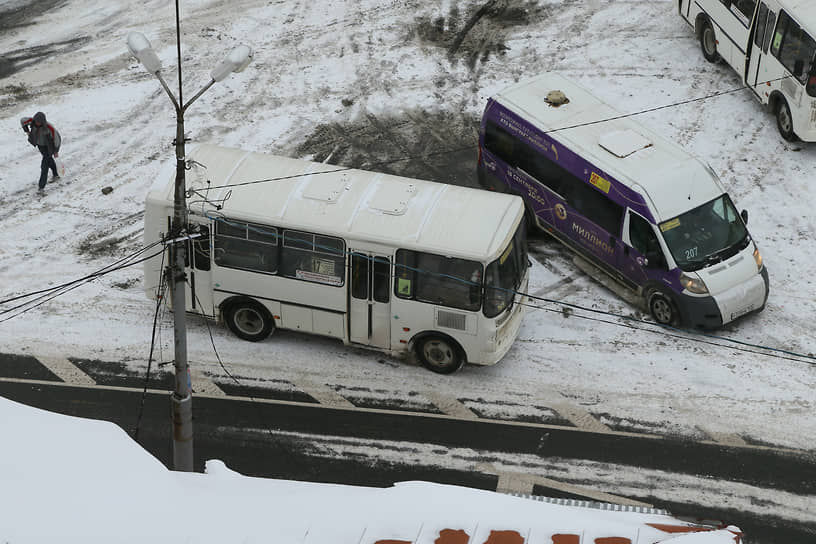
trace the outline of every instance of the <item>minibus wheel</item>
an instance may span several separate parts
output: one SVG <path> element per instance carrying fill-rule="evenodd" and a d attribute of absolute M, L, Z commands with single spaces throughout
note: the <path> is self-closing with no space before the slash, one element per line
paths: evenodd
<path fill-rule="evenodd" d="M 263 306 L 256 302 L 251 300 L 241 300 L 233 303 L 228 306 L 225 313 L 225 321 L 232 332 L 237 336 L 242 339 L 255 342 L 263 340 L 274 330 L 274 322 L 268 312 Z"/>
<path fill-rule="evenodd" d="M 701 48 L 704 56 L 707 61 L 714 63 L 719 61 L 720 57 L 717 51 L 716 38 L 714 30 L 710 22 L 706 20 L 702 23 L 702 27 L 700 31 L 700 38 Z"/>
<path fill-rule="evenodd" d="M 456 371 L 462 367 L 464 363 L 464 358 L 461 353 L 461 349 L 456 342 L 449 338 L 441 335 L 428 335 L 417 341 L 416 348 L 416 355 L 423 366 L 434 372 L 442 374 L 450 374 Z"/>
<path fill-rule="evenodd" d="M 793 130 L 793 125 L 792 118 L 789 107 L 785 99 L 780 98 L 777 105 L 776 112 L 776 117 L 778 129 L 781 136 L 787 141 L 796 141 L 796 136 Z"/>
<path fill-rule="evenodd" d="M 676 326 L 679 321 L 679 314 L 673 301 L 670 296 L 660 291 L 654 290 L 650 292 L 647 300 L 650 313 L 657 322 L 663 325 Z"/>

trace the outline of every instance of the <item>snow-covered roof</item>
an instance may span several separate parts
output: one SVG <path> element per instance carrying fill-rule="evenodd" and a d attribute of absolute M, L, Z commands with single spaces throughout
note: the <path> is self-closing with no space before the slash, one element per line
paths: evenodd
<path fill-rule="evenodd" d="M 626 117 L 582 87 L 558 73 L 548 72 L 513 85 L 495 95 L 494 99 L 596 166 L 642 194 L 653 203 L 652 207 L 658 221 L 669 219 L 715 198 L 725 191 L 710 169 L 679 146 L 640 124 L 630 117 Z M 545 101 L 550 91 L 562 91 L 569 101 L 556 107 Z"/>
<path fill-rule="evenodd" d="M 186 156 L 194 162 L 186 176 L 187 188 L 199 192 L 187 199 L 193 213 L 207 214 L 216 210 L 206 202 L 223 203 L 217 213 L 229 218 L 341 236 L 346 239 L 386 244 L 391 247 L 420 248 L 445 255 L 487 260 L 495 257 L 507 245 L 524 213 L 523 202 L 519 197 L 458 186 L 437 183 L 212 145 L 200 145 Z M 172 205 L 175 170 L 164 169 L 164 179 L 156 179 L 147 200 L 167 206 Z"/>
<path fill-rule="evenodd" d="M 458 544 L 464 542 L 498 544 L 588 544 L 615 536 L 633 544 L 657 543 L 670 540 L 672 544 L 735 544 L 739 529 L 732 527 L 717 529 L 699 526 L 662 514 L 602 510 L 548 503 L 486 491 L 422 482 L 402 482 L 388 489 L 253 478 L 232 471 L 219 461 L 208 461 L 206 474 L 174 472 L 165 468 L 112 423 L 66 416 L 33 408 L 0 397 L 0 432 L 3 438 L 3 453 L 0 457 L 0 534 L 5 542 L 59 542 L 64 544 L 193 542 L 197 543 L 268 542 L 283 544 Z"/>

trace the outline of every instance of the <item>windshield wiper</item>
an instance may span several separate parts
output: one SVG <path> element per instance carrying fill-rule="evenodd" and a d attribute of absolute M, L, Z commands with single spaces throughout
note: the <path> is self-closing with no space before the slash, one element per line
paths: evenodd
<path fill-rule="evenodd" d="M 725 260 L 722 255 L 725 251 L 721 251 L 713 253 L 707 256 L 703 259 L 703 263 L 707 265 L 711 265 L 716 264 Z"/>

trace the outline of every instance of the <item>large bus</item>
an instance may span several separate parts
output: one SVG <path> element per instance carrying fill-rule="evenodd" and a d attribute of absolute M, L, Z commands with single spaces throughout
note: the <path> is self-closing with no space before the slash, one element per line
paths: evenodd
<path fill-rule="evenodd" d="M 531 222 L 565 244 L 593 266 L 589 269 L 604 271 L 596 276 L 612 278 L 640 306 L 648 309 L 658 324 L 713 329 L 764 307 L 768 294 L 768 274 L 755 243 L 746 227 L 747 212 L 738 213 L 731 199 L 712 169 L 674 144 L 619 113 L 580 86 L 558 74 L 547 73 L 513 85 L 488 100 L 480 127 L 478 178 L 482 187 L 524 197 Z"/>
<path fill-rule="evenodd" d="M 797 137 L 808 142 L 816 141 L 816 43 L 816 2 L 809 0 L 679 0 L 679 12 L 686 22 L 692 26 L 699 40 L 704 57 L 711 62 L 726 61 L 737 73 L 758 100 L 775 114 L 779 131 L 785 140 L 794 141 Z"/>
<path fill-rule="evenodd" d="M 453 373 L 466 362 L 481 365 L 495 364 L 506 354 L 517 335 L 525 308 L 529 263 L 526 248 L 523 201 L 517 197 L 460 187 L 203 144 L 188 154 L 187 200 L 190 241 L 187 250 L 187 311 L 225 322 L 239 338 L 260 342 L 276 329 L 290 329 L 337 338 L 345 343 L 373 348 L 393 355 L 412 350 L 423 365 L 438 373 Z M 154 183 L 146 199 L 145 244 L 167 239 L 173 208 L 175 177 L 173 163 Z M 157 256 L 145 263 L 145 287 L 149 297 L 158 297 L 163 260 Z"/>

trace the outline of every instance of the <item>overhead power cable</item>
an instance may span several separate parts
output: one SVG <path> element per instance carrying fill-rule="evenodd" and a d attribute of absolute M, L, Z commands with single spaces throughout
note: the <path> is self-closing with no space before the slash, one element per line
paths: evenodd
<path fill-rule="evenodd" d="M 727 90 L 714 92 L 710 94 L 615 116 L 542 131 L 543 135 L 612 121 L 633 117 L 666 109 L 703 101 L 742 91 L 750 88 L 747 84 Z M 307 176 L 329 174 L 358 169 L 363 167 L 339 167 L 329 170 L 268 178 L 218 185 L 207 186 L 207 190 L 219 189 L 290 180 Z M 402 162 L 471 150 L 475 150 L 473 144 L 444 150 L 371 163 L 365 166 L 366 169 L 372 169 L 397 163 Z M 786 76 L 758 83 L 757 86 L 779 81 L 790 77 Z"/>
<path fill-rule="evenodd" d="M 13 319 L 82 285 L 116 271 L 142 263 L 161 254 L 164 249 L 149 256 L 134 260 L 134 259 L 163 242 L 159 241 L 143 248 L 105 267 L 85 276 L 47 289 L 43 289 L 8 298 L 0 302 L 0 304 L 26 299 L 30 299 L 9 308 L 0 310 L 0 316 L 7 315 L 7 317 L 0 319 L 0 323 Z M 36 295 L 40 295 L 32 299 Z"/>
<path fill-rule="evenodd" d="M 145 402 L 150 379 L 157 329 L 159 313 L 162 306 L 162 303 L 167 286 L 165 279 L 165 275 L 161 274 L 160 282 L 157 294 L 152 326 L 151 339 L 148 362 L 145 378 L 144 387 L 141 396 L 137 419 L 134 430 L 133 437 L 134 441 L 138 442 L 140 427 L 143 416 Z M 164 270 L 164 261 L 166 253 L 163 250 L 160 270 Z"/>
<path fill-rule="evenodd" d="M 816 356 L 796 352 L 788 349 L 771 347 L 696 330 L 682 329 L 626 315 L 598 309 L 521 292 L 517 290 L 500 287 L 484 287 L 487 289 L 527 297 L 531 299 L 581 311 L 608 316 L 631 323 L 638 323 L 653 327 L 657 327 L 665 333 L 677 337 L 682 337 L 691 341 L 707 343 L 729 349 L 737 349 L 767 356 L 786 359 L 816 365 Z M 284 236 L 279 230 L 271 230 L 253 225 L 231 221 L 219 215 L 208 214 L 207 217 L 217 223 L 221 222 L 234 227 L 245 227 L 254 232 L 276 240 L 279 247 L 288 244 L 312 244 L 311 240 L 301 240 L 294 237 L 283 240 Z M 464 278 L 405 265 L 400 263 L 393 263 L 394 269 L 406 270 L 410 272 L 456 281 L 472 287 L 482 287 L 482 284 Z M 315 248 L 324 253 L 343 257 L 344 263 L 348 262 L 347 256 L 354 256 L 382 264 L 390 264 L 390 260 L 377 260 L 382 258 L 319 244 L 313 244 Z M 763 351 L 754 351 L 716 343 L 701 341 L 702 337 L 708 338 L 747 348 L 759 349 Z M 624 324 L 602 321 L 619 326 Z M 533 305 L 531 306 L 540 309 L 546 309 Z"/>

